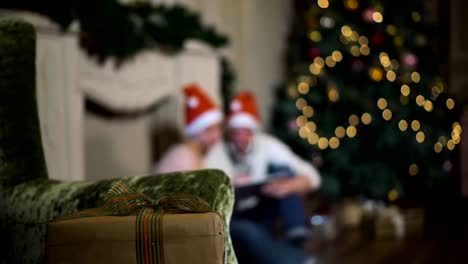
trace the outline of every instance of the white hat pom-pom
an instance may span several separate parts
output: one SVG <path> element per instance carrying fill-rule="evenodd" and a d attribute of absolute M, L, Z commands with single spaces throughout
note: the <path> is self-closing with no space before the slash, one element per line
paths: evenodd
<path fill-rule="evenodd" d="M 188 98 L 187 104 L 189 108 L 197 108 L 199 104 L 199 99 L 196 97 L 194 96 L 190 96 L 192 97 Z"/>
<path fill-rule="evenodd" d="M 231 111 L 236 112 L 240 111 L 241 109 L 241 103 L 237 100 L 236 100 L 232 102 L 230 107 L 231 109 Z"/>

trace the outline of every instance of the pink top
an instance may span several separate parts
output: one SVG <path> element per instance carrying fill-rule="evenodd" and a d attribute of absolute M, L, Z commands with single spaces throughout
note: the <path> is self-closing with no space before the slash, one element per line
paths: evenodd
<path fill-rule="evenodd" d="M 157 174 L 174 172 L 179 171 L 185 171 L 192 170 L 201 169 L 202 159 L 193 148 L 190 147 L 189 144 L 184 143 L 180 143 L 170 148 L 159 161 L 153 169 L 153 173 L 157 173 Z"/>

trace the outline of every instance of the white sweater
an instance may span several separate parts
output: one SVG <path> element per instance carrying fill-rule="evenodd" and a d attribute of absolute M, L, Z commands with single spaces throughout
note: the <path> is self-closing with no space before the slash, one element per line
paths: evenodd
<path fill-rule="evenodd" d="M 277 139 L 271 136 L 261 132 L 257 132 L 253 141 L 252 149 L 247 156 L 247 161 L 251 168 L 251 179 L 250 183 L 260 183 L 266 181 L 268 176 L 267 174 L 268 164 L 278 164 L 285 165 L 294 171 L 295 175 L 307 176 L 309 179 L 311 189 L 317 189 L 320 185 L 321 180 L 319 172 L 310 164 L 303 160 L 295 154 L 283 143 Z M 229 155 L 226 143 L 222 142 L 214 146 L 205 157 L 204 162 L 205 168 L 214 168 L 223 170 L 230 178 L 236 175 L 235 167 Z"/>

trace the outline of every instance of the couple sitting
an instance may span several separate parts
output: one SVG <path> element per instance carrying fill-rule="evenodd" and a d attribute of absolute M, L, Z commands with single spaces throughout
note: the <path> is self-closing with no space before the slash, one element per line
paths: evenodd
<path fill-rule="evenodd" d="M 230 103 L 228 116 L 226 120 L 226 137 L 222 141 L 223 115 L 221 111 L 197 85 L 190 85 L 184 88 L 185 98 L 186 139 L 181 143 L 171 148 L 155 166 L 155 173 L 208 168 L 222 169 L 231 179 L 236 190 L 236 206 L 230 227 L 234 248 L 241 263 L 313 263 L 314 259 L 306 254 L 302 248 L 308 232 L 306 218 L 300 195 L 319 188 L 320 182 L 320 175 L 314 167 L 297 156 L 282 142 L 260 131 L 260 120 L 253 95 L 248 92 L 239 93 Z M 272 225 L 277 216 L 281 219 L 286 232 L 286 241 L 275 240 L 272 233 Z M 256 195 L 249 197 L 243 197 L 242 191 L 251 189 Z"/>

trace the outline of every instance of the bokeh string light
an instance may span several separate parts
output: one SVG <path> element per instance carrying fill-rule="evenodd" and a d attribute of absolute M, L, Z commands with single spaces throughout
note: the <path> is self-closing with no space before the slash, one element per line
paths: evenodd
<path fill-rule="evenodd" d="M 348 126 L 339 125 L 333 130 L 334 134 L 329 137 L 319 135 L 317 131 L 321 131 L 317 124 L 307 120 L 313 118 L 315 112 L 313 106 L 309 106 L 306 101 L 299 98 L 296 102 L 297 108 L 302 111 L 302 115 L 298 117 L 296 124 L 300 127 L 299 133 L 302 138 L 306 138 L 310 144 L 315 145 L 320 149 L 337 149 L 341 144 L 340 140 L 345 137 L 354 138 L 357 134 L 360 121 L 364 125 L 370 125 L 373 119 L 371 113 L 353 114 L 349 116 Z M 385 80 L 391 83 L 400 82 L 400 103 L 404 105 L 413 102 L 428 112 L 433 112 L 436 106 L 431 100 L 411 89 L 410 83 L 419 84 L 422 78 L 420 73 L 416 71 L 409 72 L 406 78 L 404 72 L 399 76 L 397 72 L 400 68 L 400 61 L 389 56 L 386 52 L 380 52 L 379 57 L 380 67 L 373 66 L 368 69 L 368 78 L 375 82 L 381 82 Z M 339 39 L 343 44 L 348 45 L 347 51 L 352 57 L 368 56 L 371 51 L 368 37 L 360 34 L 349 25 L 342 25 L 340 29 L 341 34 Z M 343 59 L 343 53 L 339 50 L 334 50 L 328 55 L 315 57 L 309 68 L 310 73 L 316 78 L 320 78 L 326 67 L 331 68 L 336 67 Z M 411 128 L 415 133 L 415 139 L 417 143 L 429 142 L 428 135 L 421 130 L 421 124 L 418 120 L 414 120 L 409 124 L 406 120 L 402 119 L 395 122 L 402 133 Z M 435 153 L 440 153 L 445 147 L 450 150 L 454 149 L 455 145 L 461 142 L 461 125 L 454 125 L 450 140 L 439 140 L 433 144 Z M 394 115 L 386 98 L 378 98 L 376 107 L 381 111 L 382 119 L 388 122 L 392 120 Z M 382 23 L 384 19 L 383 13 L 372 9 L 366 9 L 362 15 L 371 23 Z M 337 103 L 340 99 L 340 91 L 336 84 L 330 82 L 327 86 L 327 97 L 330 103 Z M 403 45 L 403 39 L 398 29 L 395 25 L 390 24 L 385 27 L 385 31 L 393 37 L 394 45 L 399 46 Z M 401 58 L 404 68 L 409 69 L 414 68 L 418 61 L 416 56 L 411 53 L 405 53 Z M 444 91 L 443 85 L 439 84 L 432 86 L 432 100 L 436 100 Z M 355 12 L 359 6 L 359 0 L 344 0 L 344 7 Z M 325 15 L 320 21 L 323 28 L 330 28 L 335 26 L 335 20 Z M 311 88 L 306 82 L 300 82 L 297 86 L 297 92 L 302 95 L 308 94 Z M 318 30 L 314 30 L 309 33 L 309 38 L 314 42 L 322 41 L 322 33 Z M 327 0 L 318 0 L 317 3 L 320 8 L 327 9 L 331 3 Z M 454 109 L 455 101 L 451 98 L 447 98 L 445 104 L 448 109 Z M 420 13 L 411 14 L 414 21 L 420 21 Z M 417 165 L 413 164 L 409 174 L 417 172 Z M 401 80 L 407 80 L 406 83 L 401 84 Z M 411 96 L 415 101 L 410 101 Z"/>

